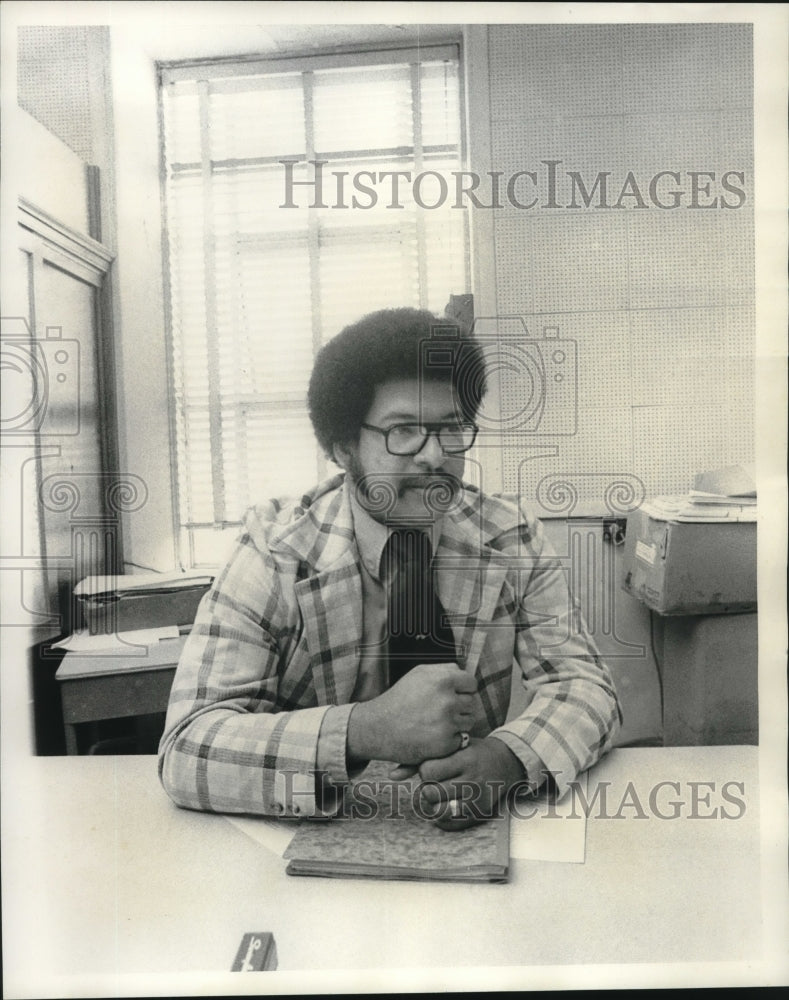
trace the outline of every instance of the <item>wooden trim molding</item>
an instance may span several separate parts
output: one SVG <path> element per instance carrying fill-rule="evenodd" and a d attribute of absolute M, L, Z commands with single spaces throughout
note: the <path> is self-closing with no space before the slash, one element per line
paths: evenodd
<path fill-rule="evenodd" d="M 21 227 L 39 237 L 43 242 L 42 255 L 46 261 L 99 288 L 115 257 L 104 245 L 86 235 L 66 225 L 48 213 L 24 199 L 20 198 L 18 222 Z"/>

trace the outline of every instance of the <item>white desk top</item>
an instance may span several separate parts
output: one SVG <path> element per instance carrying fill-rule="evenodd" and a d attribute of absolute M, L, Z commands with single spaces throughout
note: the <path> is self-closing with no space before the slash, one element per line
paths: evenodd
<path fill-rule="evenodd" d="M 110 676 L 145 671 L 173 668 L 177 665 L 187 637 L 165 639 L 149 645 L 130 647 L 128 652 L 118 651 L 90 654 L 67 652 L 56 672 L 56 679 L 61 682 L 100 676 Z"/>
<path fill-rule="evenodd" d="M 617 749 L 589 773 L 589 798 L 605 789 L 606 805 L 593 807 L 588 823 L 585 864 L 513 861 L 510 885 L 429 884 L 300 878 L 286 875 L 283 858 L 255 844 L 223 817 L 180 810 L 171 804 L 158 783 L 154 757 L 25 758 L 6 773 L 3 856 L 4 937 L 6 995 L 56 996 L 59 990 L 80 990 L 70 995 L 143 995 L 138 976 L 201 973 L 201 983 L 220 973 L 233 992 L 289 991 L 288 971 L 323 970 L 311 990 L 326 991 L 333 970 L 397 970 L 379 977 L 375 990 L 391 989 L 397 975 L 410 968 L 447 972 L 437 988 L 453 988 L 451 975 L 473 976 L 478 968 L 494 967 L 533 985 L 542 967 L 578 963 L 744 962 L 759 959 L 761 944 L 757 754 L 753 747 Z M 245 931 L 268 931 L 275 935 L 280 969 L 262 986 L 228 971 Z M 47 982 L 47 992 L 14 993 L 14 984 Z M 676 820 L 656 816 L 678 810 Z"/>

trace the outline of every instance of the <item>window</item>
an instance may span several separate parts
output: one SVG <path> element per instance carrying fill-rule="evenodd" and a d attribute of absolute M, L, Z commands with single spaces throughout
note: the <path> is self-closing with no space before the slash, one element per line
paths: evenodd
<path fill-rule="evenodd" d="M 190 566 L 216 562 L 223 530 L 234 530 L 248 505 L 274 495 L 298 494 L 334 470 L 317 449 L 307 412 L 306 391 L 315 351 L 347 323 L 378 307 L 409 305 L 442 312 L 450 295 L 468 288 L 467 222 L 465 208 L 455 207 L 455 176 L 461 168 L 459 69 L 456 46 L 260 62 L 167 65 L 161 68 L 170 328 L 182 564 Z"/>

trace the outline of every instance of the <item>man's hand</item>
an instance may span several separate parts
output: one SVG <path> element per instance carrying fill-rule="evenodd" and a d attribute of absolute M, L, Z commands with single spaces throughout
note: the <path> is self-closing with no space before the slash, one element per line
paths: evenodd
<path fill-rule="evenodd" d="M 347 741 L 350 763 L 373 759 L 391 760 L 404 764 L 420 764 L 424 761 L 454 753 L 459 744 L 460 733 L 473 726 L 473 695 L 477 688 L 476 679 L 453 663 L 416 665 L 399 681 L 375 699 L 357 704 L 350 714 Z"/>
<path fill-rule="evenodd" d="M 420 790 L 422 812 L 426 815 L 434 815 L 437 826 L 447 830 L 461 830 L 493 817 L 499 802 L 513 786 L 525 780 L 526 774 L 520 761 L 501 740 L 493 738 L 472 741 L 468 747 L 443 758 L 426 760 L 418 768 L 419 775 L 424 783 Z M 394 778 L 406 778 L 414 774 L 414 768 L 395 768 L 390 775 Z"/>

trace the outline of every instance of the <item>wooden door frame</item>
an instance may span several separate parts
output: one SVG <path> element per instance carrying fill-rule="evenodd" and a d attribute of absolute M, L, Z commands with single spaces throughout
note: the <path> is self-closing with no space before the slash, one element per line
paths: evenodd
<path fill-rule="evenodd" d="M 46 330 L 36 314 L 36 288 L 41 279 L 41 269 L 47 265 L 93 288 L 93 321 L 95 338 L 98 420 L 101 431 L 99 435 L 99 461 L 101 473 L 108 477 L 120 475 L 119 460 L 113 330 L 110 291 L 111 270 L 115 257 L 109 249 L 96 239 L 67 225 L 52 215 L 26 199 L 20 197 L 18 204 L 19 247 L 30 256 L 28 279 L 29 308 L 31 336 L 37 341 L 46 337 Z M 118 517 L 114 527 L 115 540 L 113 565 L 105 567 L 107 573 L 122 572 L 123 563 L 122 518 Z M 90 167 L 86 172 L 88 188 L 96 198 L 98 190 L 98 171 Z M 41 553 L 46 561 L 46 546 L 42 523 Z M 37 450 L 42 444 L 36 435 Z M 41 478 L 40 464 L 36 475 Z"/>

